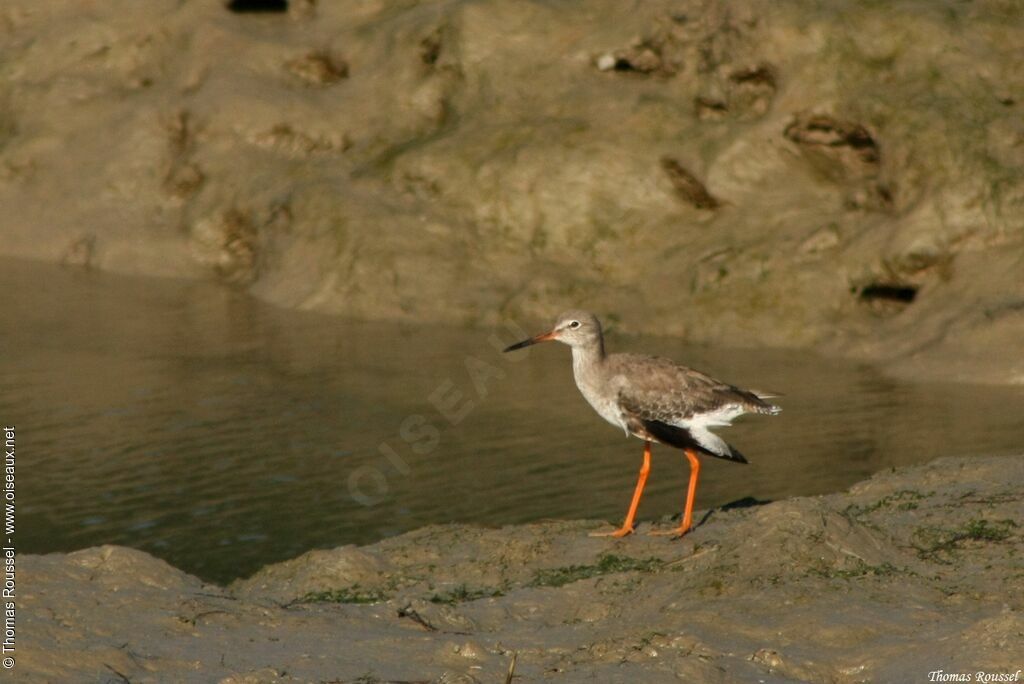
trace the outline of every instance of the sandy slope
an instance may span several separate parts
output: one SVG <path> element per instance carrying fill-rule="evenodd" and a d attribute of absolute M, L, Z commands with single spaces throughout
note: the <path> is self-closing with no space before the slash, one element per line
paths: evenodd
<path fill-rule="evenodd" d="M 491 323 L 502 317 L 547 319 L 568 305 L 593 307 L 628 330 L 740 345 L 806 346 L 890 362 L 896 372 L 993 382 L 1024 382 L 1024 360 L 1014 350 L 1024 334 L 1024 70 L 1019 69 L 1024 10 L 1013 2 L 702 1 L 470 2 L 293 2 L 283 14 L 234 15 L 220 2 L 112 0 L 108 2 L 9 0 L 0 7 L 0 206 L 0 253 L 129 272 L 223 279 L 275 303 L 373 318 Z"/>

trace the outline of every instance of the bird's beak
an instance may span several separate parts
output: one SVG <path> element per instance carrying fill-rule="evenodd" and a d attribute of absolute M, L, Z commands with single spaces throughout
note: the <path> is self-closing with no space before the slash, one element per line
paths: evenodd
<path fill-rule="evenodd" d="M 556 339 L 556 333 L 554 330 L 549 332 L 541 334 L 535 336 L 509 346 L 502 351 L 504 352 L 508 352 L 520 349 L 539 343 Z"/>

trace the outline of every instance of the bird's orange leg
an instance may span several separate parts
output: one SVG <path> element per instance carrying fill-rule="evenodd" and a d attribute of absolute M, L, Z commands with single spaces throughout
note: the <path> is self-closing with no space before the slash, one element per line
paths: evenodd
<path fill-rule="evenodd" d="M 670 535 L 683 536 L 692 528 L 692 513 L 694 504 L 700 469 L 700 462 L 692 449 L 685 449 L 686 455 L 690 463 L 691 471 L 686 504 L 682 521 L 679 527 L 668 531 L 655 531 L 650 534 Z"/>
<path fill-rule="evenodd" d="M 634 532 L 634 520 L 642 495 L 650 469 L 651 447 L 651 442 L 646 441 L 642 464 L 633 497 L 623 525 L 617 530 L 610 532 L 592 532 L 590 536 L 603 536 L 622 537 Z"/>

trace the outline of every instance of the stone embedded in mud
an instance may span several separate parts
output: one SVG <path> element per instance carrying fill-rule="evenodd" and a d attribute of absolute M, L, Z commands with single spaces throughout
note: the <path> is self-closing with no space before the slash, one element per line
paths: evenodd
<path fill-rule="evenodd" d="M 702 120 L 719 119 L 725 116 L 729 110 L 728 106 L 724 100 L 708 96 L 698 96 L 694 98 L 694 108 L 696 116 Z"/>
<path fill-rule="evenodd" d="M 774 91 L 777 87 L 777 76 L 775 68 L 769 64 L 761 64 L 756 66 L 737 69 L 729 75 L 729 79 L 738 84 L 747 84 L 755 86 L 764 86 Z"/>
<path fill-rule="evenodd" d="M 616 62 L 615 56 L 610 53 L 604 53 L 595 60 L 595 64 L 600 71 L 609 71 L 615 68 Z"/>
<path fill-rule="evenodd" d="M 595 65 L 601 71 L 633 72 L 644 75 L 656 74 L 664 76 L 670 76 L 676 72 L 678 65 L 669 62 L 662 56 L 663 42 L 651 40 L 635 41 L 637 42 L 627 48 L 610 53 L 603 53 L 596 58 Z"/>
<path fill-rule="evenodd" d="M 721 67 L 714 70 L 702 86 L 701 91 L 693 100 L 694 111 L 697 118 L 704 121 L 719 120 L 727 117 L 738 120 L 756 120 L 766 115 L 770 110 L 778 88 L 778 71 L 773 65 L 765 63 L 752 66 L 731 69 Z"/>
<path fill-rule="evenodd" d="M 344 133 L 335 133 L 330 136 L 320 134 L 315 135 L 299 130 L 294 129 L 290 124 L 283 122 L 273 126 L 268 130 L 256 133 L 250 138 L 253 144 L 276 152 L 285 156 L 298 157 L 304 157 L 319 153 L 343 152 L 350 147 L 351 142 Z"/>
<path fill-rule="evenodd" d="M 836 118 L 829 115 L 804 113 L 796 116 L 784 131 L 785 137 L 800 146 L 810 160 L 829 177 L 846 180 L 855 180 L 876 176 L 880 160 L 880 150 L 874 136 L 861 124 Z"/>
<path fill-rule="evenodd" d="M 722 205 L 719 199 L 710 194 L 704 185 L 690 172 L 676 160 L 670 157 L 662 157 L 660 164 L 678 196 L 698 209 L 715 209 Z"/>
<path fill-rule="evenodd" d="M 318 86 L 329 85 L 349 77 L 349 65 L 343 58 L 324 52 L 311 52 L 288 61 L 285 66 L 289 72 L 301 80 L 311 85 Z"/>
<path fill-rule="evenodd" d="M 843 206 L 848 210 L 879 210 L 888 212 L 893 210 L 895 201 L 894 194 L 895 182 L 883 180 L 880 146 L 875 135 L 863 125 L 824 114 L 812 114 L 804 112 L 796 115 L 784 130 L 783 135 L 798 146 L 803 156 L 817 172 L 831 181 L 846 186 Z"/>
<path fill-rule="evenodd" d="M 197 148 L 196 132 L 196 123 L 190 111 L 184 109 L 180 109 L 163 121 L 162 125 L 166 139 L 167 152 L 163 165 L 162 191 L 178 203 L 186 201 L 199 191 L 207 178 L 193 158 Z"/>
<path fill-rule="evenodd" d="M 226 283 L 245 284 L 256 279 L 258 273 L 259 235 L 251 213 L 232 207 L 213 217 L 198 221 L 192 229 L 193 246 L 197 259 L 208 265 Z"/>
<path fill-rule="evenodd" d="M 664 65 L 660 56 L 651 46 L 640 45 L 623 52 L 616 57 L 614 69 L 621 71 L 633 71 L 645 74 L 661 70 Z"/>
<path fill-rule="evenodd" d="M 816 253 L 835 248 L 840 244 L 841 239 L 839 231 L 835 225 L 823 228 L 819 228 L 806 237 L 800 244 L 799 250 L 804 253 Z"/>

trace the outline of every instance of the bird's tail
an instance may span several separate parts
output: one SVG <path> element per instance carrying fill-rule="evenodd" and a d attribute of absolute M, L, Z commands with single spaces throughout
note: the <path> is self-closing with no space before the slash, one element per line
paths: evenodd
<path fill-rule="evenodd" d="M 746 393 L 754 400 L 748 403 L 748 408 L 754 413 L 769 415 L 776 415 L 783 411 L 781 407 L 770 403 L 766 400 L 778 397 L 783 396 L 781 393 L 756 390 L 751 390 Z"/>
<path fill-rule="evenodd" d="M 738 463 L 746 464 L 749 463 L 745 456 L 734 447 L 721 439 L 721 445 L 714 445 L 719 448 L 710 449 L 698 447 L 700 452 L 713 457 Z"/>

